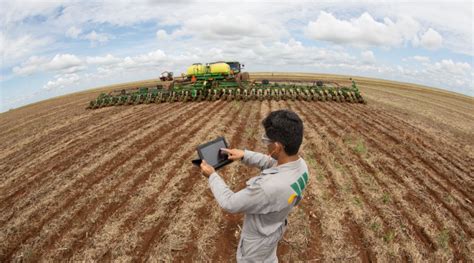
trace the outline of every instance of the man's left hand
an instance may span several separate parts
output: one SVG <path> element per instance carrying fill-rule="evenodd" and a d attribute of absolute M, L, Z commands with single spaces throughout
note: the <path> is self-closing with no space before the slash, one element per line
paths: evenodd
<path fill-rule="evenodd" d="M 207 177 L 208 177 L 213 173 L 215 172 L 215 169 L 204 160 L 202 160 L 202 162 L 200 166 L 202 174 Z"/>

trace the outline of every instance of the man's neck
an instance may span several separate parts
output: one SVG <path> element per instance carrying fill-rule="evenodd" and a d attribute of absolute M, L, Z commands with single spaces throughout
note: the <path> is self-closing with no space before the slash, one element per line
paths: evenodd
<path fill-rule="evenodd" d="M 286 156 L 281 156 L 277 161 L 277 165 L 281 165 L 286 164 L 286 163 L 295 161 L 299 159 L 299 157 L 296 153 L 296 155 Z"/>

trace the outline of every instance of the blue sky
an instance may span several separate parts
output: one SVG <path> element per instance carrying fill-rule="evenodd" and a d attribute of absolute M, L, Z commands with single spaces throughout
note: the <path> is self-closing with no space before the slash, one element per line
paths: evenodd
<path fill-rule="evenodd" d="M 474 4 L 470 1 L 297 1 L 240 1 L 234 4 L 227 1 L 39 1 L 0 1 L 0 21 L 1 25 L 0 112 L 52 97 L 108 84 L 154 78 L 165 69 L 180 74 L 190 63 L 220 60 L 238 60 L 245 64 L 247 71 L 283 71 L 329 73 L 366 76 L 422 84 L 474 96 L 473 29 Z"/>

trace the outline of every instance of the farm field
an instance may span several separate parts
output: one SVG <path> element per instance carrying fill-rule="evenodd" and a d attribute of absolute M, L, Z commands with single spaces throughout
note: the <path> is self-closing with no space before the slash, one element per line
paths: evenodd
<path fill-rule="evenodd" d="M 219 208 L 208 187 L 207 181 L 190 161 L 196 157 L 195 146 L 221 135 L 225 136 L 231 147 L 265 151 L 260 139 L 263 129 L 260 123 L 269 112 L 278 109 L 291 109 L 300 115 L 305 125 L 304 141 L 299 153 L 310 167 L 310 182 L 303 200 L 289 218 L 289 228 L 279 245 L 278 252 L 280 261 L 311 260 L 315 262 L 338 261 L 368 262 L 453 260 L 465 262 L 474 259 L 474 99 L 460 94 L 403 83 L 353 76 L 368 104 L 294 101 L 225 101 L 151 104 L 109 107 L 86 111 L 87 104 L 104 89 L 87 91 L 40 102 L 0 114 L 0 258 L 0 262 L 26 260 L 58 261 L 62 260 L 143 261 L 149 258 L 180 261 L 215 261 L 234 260 L 243 215 L 228 214 Z M 218 172 L 236 192 L 244 186 L 245 181 L 258 174 L 260 170 L 233 163 Z M 345 84 L 350 83 L 348 76 L 286 73 L 252 73 L 251 79 L 333 80 Z M 154 82 L 148 79 L 143 85 Z"/>

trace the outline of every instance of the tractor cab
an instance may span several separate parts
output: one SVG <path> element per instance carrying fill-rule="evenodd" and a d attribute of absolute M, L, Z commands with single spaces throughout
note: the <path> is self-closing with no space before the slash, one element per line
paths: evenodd
<path fill-rule="evenodd" d="M 241 72 L 241 69 L 245 66 L 242 64 L 241 66 L 240 62 L 232 61 L 234 62 L 224 62 L 230 66 L 230 68 L 234 74 L 237 74 Z"/>
<path fill-rule="evenodd" d="M 173 72 L 163 71 L 165 72 L 162 72 L 159 79 L 162 81 L 172 81 L 173 79 Z"/>

